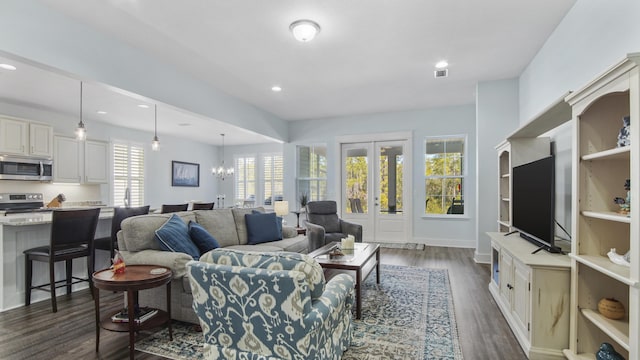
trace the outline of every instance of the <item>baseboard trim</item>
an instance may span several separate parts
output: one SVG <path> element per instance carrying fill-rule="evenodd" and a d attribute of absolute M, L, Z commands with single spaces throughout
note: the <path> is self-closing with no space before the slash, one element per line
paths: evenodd
<path fill-rule="evenodd" d="M 491 254 L 487 254 L 475 252 L 474 256 L 474 260 L 476 263 L 485 264 L 490 264 L 491 262 Z"/>
<path fill-rule="evenodd" d="M 447 239 L 425 238 L 420 238 L 414 237 L 414 242 L 427 245 L 426 246 L 448 247 L 463 248 L 476 248 L 476 243 L 475 239 L 471 240 L 455 239 Z"/>

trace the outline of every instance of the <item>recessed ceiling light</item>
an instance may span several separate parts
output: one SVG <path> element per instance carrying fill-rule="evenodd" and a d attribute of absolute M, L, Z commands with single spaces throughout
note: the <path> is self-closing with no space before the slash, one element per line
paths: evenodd
<path fill-rule="evenodd" d="M 15 66 L 8 64 L 3 64 L 5 63 L 1 64 L 0 63 L 0 68 L 7 70 L 13 71 L 17 69 Z"/>
<path fill-rule="evenodd" d="M 140 104 L 136 106 L 138 106 L 138 107 L 146 109 L 150 107 L 149 106 L 145 104 Z"/>
<path fill-rule="evenodd" d="M 278 92 L 282 91 L 282 88 L 279 86 L 274 86 L 270 89 L 274 92 Z"/>
<path fill-rule="evenodd" d="M 448 66 L 448 62 L 444 60 L 442 60 L 435 64 L 435 67 L 439 69 L 446 68 Z"/>
<path fill-rule="evenodd" d="M 187 123 L 179 123 L 178 126 L 183 126 L 181 127 L 190 126 L 193 124 Z"/>
<path fill-rule="evenodd" d="M 97 114 L 103 115 L 108 113 L 105 111 L 100 110 L 96 112 L 98 113 Z"/>
<path fill-rule="evenodd" d="M 309 20 L 297 20 L 290 25 L 290 29 L 295 39 L 302 42 L 308 42 L 312 40 L 320 31 L 320 26 L 316 22 Z"/>

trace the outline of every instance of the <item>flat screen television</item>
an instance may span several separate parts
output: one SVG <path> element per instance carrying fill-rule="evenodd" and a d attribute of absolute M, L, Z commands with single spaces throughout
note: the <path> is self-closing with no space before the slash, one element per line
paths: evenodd
<path fill-rule="evenodd" d="M 559 252 L 559 248 L 554 245 L 555 225 L 555 163 L 553 155 L 528 163 L 514 167 L 512 173 L 512 226 L 520 232 L 520 236 L 550 252 Z"/>

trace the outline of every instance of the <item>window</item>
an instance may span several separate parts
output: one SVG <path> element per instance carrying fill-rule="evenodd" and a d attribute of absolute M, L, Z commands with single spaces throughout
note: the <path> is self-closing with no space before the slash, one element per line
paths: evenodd
<path fill-rule="evenodd" d="M 113 143 L 113 202 L 114 206 L 144 206 L 144 147 L 140 145 L 121 143 Z M 128 204 L 124 201 L 128 198 Z"/>
<path fill-rule="evenodd" d="M 425 214 L 431 215 L 446 214 L 464 214 L 464 178 L 466 173 L 465 158 L 465 153 L 464 149 L 466 140 L 466 136 L 450 136 L 448 137 L 439 137 L 427 138 L 425 142 Z"/>
<path fill-rule="evenodd" d="M 255 205 L 256 193 L 256 156 L 246 156 L 244 157 L 235 157 L 235 191 L 236 203 L 242 203 L 250 205 Z"/>
<path fill-rule="evenodd" d="M 297 150 L 298 160 L 298 172 L 297 176 L 298 196 L 306 194 L 308 201 L 326 200 L 327 188 L 327 168 L 326 145 L 322 144 L 321 145 L 305 146 L 298 146 Z"/>
<path fill-rule="evenodd" d="M 264 205 L 274 205 L 273 202 L 283 200 L 284 188 L 283 163 L 283 158 L 282 154 L 270 154 L 262 156 L 263 174 L 262 178 L 264 201 Z"/>

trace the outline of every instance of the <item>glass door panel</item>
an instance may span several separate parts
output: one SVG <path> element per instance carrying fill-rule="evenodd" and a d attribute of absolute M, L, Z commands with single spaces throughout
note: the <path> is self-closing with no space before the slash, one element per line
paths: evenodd
<path fill-rule="evenodd" d="M 359 213 L 368 214 L 368 191 L 369 171 L 368 148 L 352 148 L 346 150 L 346 155 L 344 163 L 345 169 L 345 187 L 347 204 L 345 204 L 347 213 L 352 214 Z"/>

